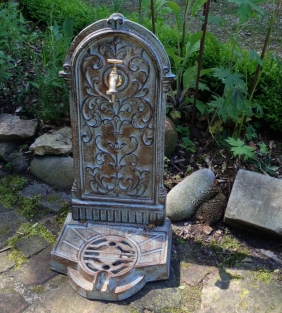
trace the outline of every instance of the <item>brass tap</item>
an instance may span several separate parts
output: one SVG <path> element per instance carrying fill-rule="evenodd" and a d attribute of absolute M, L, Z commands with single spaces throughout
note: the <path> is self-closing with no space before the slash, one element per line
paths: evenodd
<path fill-rule="evenodd" d="M 115 100 L 115 94 L 117 94 L 119 92 L 115 89 L 118 87 L 122 84 L 122 79 L 120 75 L 119 75 L 117 71 L 116 64 L 122 64 L 123 62 L 122 60 L 114 59 L 107 59 L 108 64 L 109 63 L 113 63 L 114 65 L 114 66 L 110 74 L 109 75 L 109 88 L 106 92 L 107 95 L 111 95 L 111 102 L 113 103 Z"/>

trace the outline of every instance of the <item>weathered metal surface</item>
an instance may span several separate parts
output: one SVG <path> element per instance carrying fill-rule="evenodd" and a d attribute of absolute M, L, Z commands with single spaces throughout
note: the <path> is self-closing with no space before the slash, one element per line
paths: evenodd
<path fill-rule="evenodd" d="M 70 93 L 70 100 L 75 181 L 72 188 L 72 217 L 66 220 L 65 226 L 51 255 L 51 268 L 70 277 L 71 284 L 78 293 L 89 299 L 120 300 L 127 298 L 142 288 L 147 281 L 165 279 L 169 276 L 171 229 L 170 221 L 165 219 L 166 194 L 163 183 L 164 132 L 166 97 L 167 88 L 175 76 L 171 74 L 169 60 L 162 45 L 153 34 L 138 24 L 125 20 L 121 14 L 114 13 L 108 20 L 98 21 L 85 29 L 75 38 L 69 50 L 60 76 L 66 80 Z"/>
<path fill-rule="evenodd" d="M 73 287 L 78 293 L 87 298 L 91 299 L 114 300 L 122 300 L 132 295 L 138 291 L 144 286 L 146 282 L 168 278 L 169 274 L 171 235 L 171 228 L 170 221 L 167 219 L 163 226 L 157 226 L 153 228 L 128 224 L 104 223 L 100 223 L 88 222 L 84 224 L 72 220 L 67 223 L 62 231 L 61 235 L 52 253 L 51 268 L 69 275 Z"/>
<path fill-rule="evenodd" d="M 163 183 L 164 128 L 166 100 L 165 96 L 169 83 L 174 77 L 170 72 L 170 63 L 162 45 L 153 34 L 138 24 L 125 20 L 121 14 L 114 14 L 109 19 L 97 22 L 82 31 L 74 41 L 67 55 L 64 71 L 59 74 L 68 82 L 70 93 L 71 117 L 73 140 L 75 183 L 73 187 L 72 209 L 74 219 L 149 224 L 162 225 L 165 219 L 165 202 L 166 194 Z M 113 73 L 115 67 L 116 74 Z"/>

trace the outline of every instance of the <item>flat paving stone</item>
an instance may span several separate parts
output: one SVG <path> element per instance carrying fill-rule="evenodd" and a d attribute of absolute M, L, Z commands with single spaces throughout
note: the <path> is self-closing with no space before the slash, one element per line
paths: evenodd
<path fill-rule="evenodd" d="M 181 267 L 181 281 L 185 281 L 188 285 L 193 286 L 197 286 L 206 276 L 208 274 L 214 270 L 214 267 L 208 266 L 199 265 L 195 264 L 191 264 L 185 263 L 185 267 Z"/>
<path fill-rule="evenodd" d="M 34 198 L 32 197 L 37 196 L 46 197 L 51 190 L 51 187 L 45 184 L 33 184 L 27 186 L 18 192 L 19 195 L 22 196 L 29 198 Z"/>
<path fill-rule="evenodd" d="M 15 234 L 15 233 L 18 229 L 23 223 L 27 222 L 27 219 L 21 216 L 18 216 L 14 209 L 6 208 L 0 205 L 0 217 L 1 215 L 0 222 L 0 249 L 4 247 L 8 238 Z"/>
<path fill-rule="evenodd" d="M 28 304 L 20 295 L 16 293 L 12 293 L 0 292 L 0 312 L 3 313 L 20 313 L 24 311 L 28 306 Z"/>
<path fill-rule="evenodd" d="M 47 308 L 49 313 L 86 313 L 96 313 L 100 312 L 107 313 L 128 313 L 135 312 L 129 306 L 127 307 L 119 303 L 110 303 L 99 301 L 92 301 L 84 298 L 74 291 L 67 280 L 64 284 L 60 285 L 60 287 L 56 290 L 55 290 L 50 294 L 42 301 L 43 305 Z"/>
<path fill-rule="evenodd" d="M 36 254 L 46 248 L 49 244 L 46 240 L 39 236 L 34 236 L 32 237 L 23 239 L 17 242 L 16 247 L 21 251 L 25 258 L 29 258 L 31 256 Z"/>
<path fill-rule="evenodd" d="M 10 260 L 8 257 L 8 251 L 5 251 L 0 253 L 0 273 L 2 273 L 6 271 L 15 266 L 15 262 Z"/>
<path fill-rule="evenodd" d="M 22 283 L 26 286 L 35 285 L 40 285 L 44 284 L 58 274 L 50 269 L 50 259 L 51 251 L 52 247 L 50 246 L 40 253 L 30 259 L 28 263 L 26 263 L 16 271 L 12 272 L 12 275 L 14 275 L 16 281 Z"/>
<path fill-rule="evenodd" d="M 239 313 L 243 312 L 248 313 L 265 312 L 278 313 L 282 313 L 282 287 L 278 285 L 273 281 L 268 283 L 256 280 L 252 271 L 248 270 L 240 270 L 226 269 L 225 271 L 215 274 L 204 286 L 202 292 L 202 300 L 201 309 L 195 312 L 200 313 L 212 312 L 221 313 Z"/>

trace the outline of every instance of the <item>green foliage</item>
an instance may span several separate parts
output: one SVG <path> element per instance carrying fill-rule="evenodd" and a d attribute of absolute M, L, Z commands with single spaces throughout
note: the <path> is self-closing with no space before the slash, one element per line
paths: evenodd
<path fill-rule="evenodd" d="M 173 25 L 176 36 L 167 36 L 163 42 L 167 52 L 172 62 L 172 70 L 176 75 L 176 80 L 175 87 L 169 94 L 173 102 L 174 106 L 173 110 L 170 113 L 171 117 L 179 116 L 179 112 L 182 110 L 186 110 L 193 101 L 187 95 L 189 89 L 193 89 L 195 86 L 195 82 L 197 77 L 198 65 L 196 61 L 192 62 L 191 61 L 200 48 L 200 43 L 202 36 L 202 31 L 192 33 L 188 31 L 192 21 L 195 19 L 196 14 L 206 2 L 205 0 L 195 0 L 197 1 L 186 0 L 184 14 L 179 5 L 173 1 L 163 1 L 163 6 L 165 3 L 171 11 L 173 15 L 175 23 Z M 210 70 L 201 70 L 200 76 L 206 75 Z M 190 13 L 189 23 L 187 25 L 188 15 Z M 202 85 L 202 89 L 204 89 L 206 85 Z"/>
<path fill-rule="evenodd" d="M 219 252 L 219 253 L 218 258 L 221 266 L 233 266 L 249 255 L 249 252 L 247 248 L 243 245 L 235 238 L 228 234 L 225 234 L 220 242 L 212 241 L 209 244 L 212 248 Z M 223 252 L 222 255 L 220 252 Z"/>
<path fill-rule="evenodd" d="M 245 160 L 251 159 L 255 157 L 254 152 L 252 151 L 256 150 L 254 148 L 247 145 L 241 140 L 238 137 L 237 139 L 231 138 L 230 137 L 225 141 L 231 146 L 231 150 L 234 156 L 237 157 L 242 157 L 244 161 Z"/>
<path fill-rule="evenodd" d="M 154 17 L 152 17 L 151 4 L 151 0 L 142 0 L 141 4 L 141 8 L 144 15 L 150 19 L 152 19 L 152 23 L 155 23 L 154 27 L 152 24 L 152 28 L 156 29 L 157 30 L 159 29 L 160 25 L 158 25 L 159 22 L 163 22 L 165 18 L 171 11 L 171 10 L 167 5 L 168 1 L 164 0 L 154 0 Z"/>
<path fill-rule="evenodd" d="M 13 175 L 9 175 L 7 176 L 6 176 L 0 180 L 0 201 L 4 206 L 8 208 L 16 204 L 18 199 L 17 196 L 17 192 L 22 189 L 25 185 L 27 181 L 23 178 L 18 176 Z"/>
<path fill-rule="evenodd" d="M 24 216 L 28 218 L 32 218 L 38 215 L 39 213 L 40 208 L 40 204 L 41 196 L 39 195 L 40 196 L 35 196 L 31 198 L 28 198 L 19 196 L 17 202 L 18 206 L 17 210 L 18 214 Z"/>
<path fill-rule="evenodd" d="M 282 62 L 279 57 L 278 57 L 270 53 L 264 58 L 264 64 L 261 75 L 260 80 L 257 86 L 257 89 L 254 95 L 254 101 L 262 107 L 264 113 L 263 116 L 256 115 L 261 122 L 265 122 L 274 130 L 281 131 L 282 127 L 282 112 L 281 108 L 282 98 Z"/>
<path fill-rule="evenodd" d="M 15 175 L 8 175 L 0 180 L 0 203 L 7 208 L 14 207 L 19 215 L 26 216 L 24 217 L 31 218 L 37 216 L 41 213 L 39 202 L 40 202 L 41 196 L 35 196 L 31 198 L 27 198 L 19 195 L 18 192 L 23 189 L 26 184 L 26 179 Z"/>
<path fill-rule="evenodd" d="M 168 166 L 170 162 L 170 159 L 166 157 L 164 157 L 164 173 L 165 175 L 169 175 L 169 170 Z"/>
<path fill-rule="evenodd" d="M 181 138 L 182 142 L 182 143 L 179 145 L 183 148 L 188 151 L 193 153 L 196 152 L 195 146 L 194 142 L 189 139 L 189 137 L 183 137 Z"/>
<path fill-rule="evenodd" d="M 60 210 L 56 216 L 54 220 L 54 223 L 60 225 L 61 227 L 64 223 L 67 216 L 70 211 L 70 204 L 68 202 L 64 202 L 62 205 Z"/>
<path fill-rule="evenodd" d="M 79 33 L 83 29 L 87 26 L 102 18 L 107 18 L 110 14 L 109 10 L 105 7 L 100 6 L 94 7 L 85 3 L 85 2 L 77 0 L 22 0 L 21 4 L 23 7 L 25 12 L 34 20 L 44 22 L 46 26 L 50 24 L 50 18 L 51 16 L 51 21 L 56 20 L 59 25 L 62 25 L 66 18 L 72 19 L 74 21 L 73 30 L 75 35 Z"/>
<path fill-rule="evenodd" d="M 19 54 L 19 47 L 23 41 L 23 34 L 26 33 L 25 22 L 23 17 L 19 10 L 16 9 L 18 3 L 10 2 L 6 3 L 0 3 L 0 21 L 1 19 L 0 28 L 0 90 L 2 86 L 6 87 L 8 81 L 13 75 L 11 70 L 16 66 L 14 64 L 16 56 Z"/>
<path fill-rule="evenodd" d="M 237 12 L 239 16 L 239 22 L 242 23 L 247 22 L 250 18 L 255 17 L 261 17 L 263 16 L 263 12 L 261 8 L 257 5 L 266 1 L 264 0 L 228 0 L 229 3 L 233 3 L 237 4 L 239 8 L 238 8 Z"/>
<path fill-rule="evenodd" d="M 36 67 L 37 74 L 34 81 L 30 82 L 31 85 L 36 88 L 38 95 L 38 103 L 30 109 L 34 115 L 44 121 L 49 120 L 59 120 L 61 116 L 68 115 L 69 110 L 68 101 L 68 91 L 64 81 L 60 79 L 58 74 L 62 67 L 63 62 L 71 41 L 73 34 L 73 21 L 68 18 L 66 18 L 60 28 L 55 20 L 53 24 L 47 27 L 44 39 L 44 45 L 41 54 L 39 58 L 42 63 L 42 67 Z"/>

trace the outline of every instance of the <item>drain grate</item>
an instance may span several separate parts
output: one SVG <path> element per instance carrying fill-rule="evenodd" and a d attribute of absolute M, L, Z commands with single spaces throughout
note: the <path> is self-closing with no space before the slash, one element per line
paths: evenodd
<path fill-rule="evenodd" d="M 125 238 L 120 236 L 103 236 L 90 241 L 86 244 L 81 254 L 81 261 L 85 268 L 89 271 L 95 273 L 101 270 L 104 270 L 112 273 L 113 275 L 122 274 L 130 270 L 135 263 L 137 259 L 138 255 L 136 246 L 132 242 Z"/>

